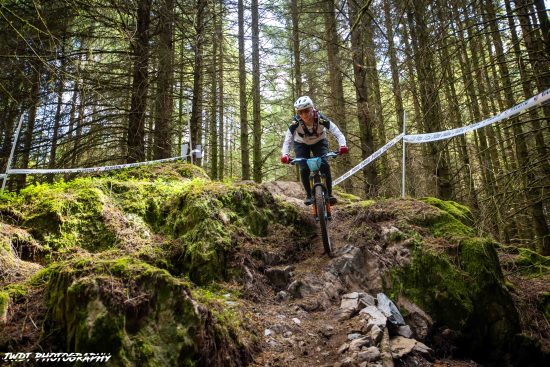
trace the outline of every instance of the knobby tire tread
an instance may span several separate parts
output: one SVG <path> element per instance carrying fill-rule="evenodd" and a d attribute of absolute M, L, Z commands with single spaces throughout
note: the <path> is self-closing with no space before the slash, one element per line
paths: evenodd
<path fill-rule="evenodd" d="M 317 210 L 317 215 L 318 215 L 321 232 L 322 240 L 325 251 L 328 255 L 331 255 L 332 251 L 330 239 L 328 233 L 326 213 L 326 206 L 323 193 L 323 186 L 315 186 L 315 203 Z"/>

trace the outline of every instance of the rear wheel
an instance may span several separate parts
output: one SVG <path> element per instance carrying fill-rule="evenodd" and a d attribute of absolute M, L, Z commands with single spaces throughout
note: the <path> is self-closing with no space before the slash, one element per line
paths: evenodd
<path fill-rule="evenodd" d="M 330 256 L 332 251 L 330 239 L 328 235 L 327 221 L 326 214 L 326 206 L 323 188 L 321 185 L 315 187 L 315 203 L 321 231 L 322 240 L 325 251 Z"/>

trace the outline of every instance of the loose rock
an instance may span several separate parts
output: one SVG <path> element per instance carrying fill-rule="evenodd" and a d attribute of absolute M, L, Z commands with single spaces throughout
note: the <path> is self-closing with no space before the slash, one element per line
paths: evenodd
<path fill-rule="evenodd" d="M 397 326 L 401 325 L 405 325 L 405 322 L 401 314 L 398 309 L 395 305 L 386 295 L 382 293 L 377 293 L 378 309 L 386 316 L 391 323 Z"/>
<path fill-rule="evenodd" d="M 377 307 L 373 306 L 367 306 L 360 311 L 359 314 L 365 316 L 367 320 L 367 324 L 377 325 L 381 328 L 382 328 L 386 326 L 387 318 Z"/>
<path fill-rule="evenodd" d="M 394 359 L 400 358 L 412 352 L 412 351 L 416 344 L 416 340 L 407 338 L 400 336 L 398 336 L 390 340 L 390 346 L 392 355 Z"/>
<path fill-rule="evenodd" d="M 381 354 L 378 348 L 374 346 L 372 346 L 363 351 L 359 352 L 357 358 L 358 362 L 372 362 L 377 360 L 381 358 Z"/>
<path fill-rule="evenodd" d="M 397 334 L 406 338 L 411 338 L 413 334 L 411 328 L 407 325 L 402 325 L 397 328 Z"/>

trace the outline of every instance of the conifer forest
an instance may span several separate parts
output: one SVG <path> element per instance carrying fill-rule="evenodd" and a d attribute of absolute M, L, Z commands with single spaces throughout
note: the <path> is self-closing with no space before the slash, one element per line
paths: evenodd
<path fill-rule="evenodd" d="M 310 95 L 317 109 L 330 118 L 346 136 L 351 153 L 332 163 L 333 177 L 339 177 L 405 130 L 407 134 L 431 133 L 467 126 L 496 115 L 550 88 L 550 1 L 541 0 L 129 0 L 5 0 L 0 2 L 0 175 L 8 168 L 26 169 L 83 168 L 147 161 L 181 156 L 182 144 L 201 145 L 203 154 L 186 159 L 202 167 L 212 180 L 252 181 L 298 180 L 296 168 L 279 163 L 282 141 L 294 115 L 293 103 L 299 96 Z M 499 122 L 449 139 L 422 144 L 406 143 L 404 159 L 401 142 L 337 187 L 341 190 L 370 200 L 402 196 L 402 166 L 405 162 L 405 195 L 414 198 L 430 196 L 458 202 L 471 208 L 478 231 L 503 242 L 527 247 L 550 256 L 550 103 L 543 103 Z M 34 183 L 70 179 L 75 175 L 8 175 L 6 191 L 15 192 Z M 22 127 L 16 143 L 14 137 L 20 121 Z M 339 146 L 331 141 L 332 151 Z"/>

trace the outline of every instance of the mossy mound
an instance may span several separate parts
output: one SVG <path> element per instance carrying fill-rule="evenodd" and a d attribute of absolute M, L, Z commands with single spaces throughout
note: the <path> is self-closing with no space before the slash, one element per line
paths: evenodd
<path fill-rule="evenodd" d="M 300 227 L 301 214 L 293 207 L 279 203 L 266 190 L 254 185 L 230 185 L 219 183 L 208 183 L 194 182 L 183 192 L 167 205 L 161 208 L 162 216 L 161 226 L 165 232 L 179 240 L 172 249 L 173 263 L 177 263 L 181 272 L 188 274 L 193 281 L 201 284 L 225 278 L 228 270 L 227 262 L 229 253 L 234 252 L 244 238 L 267 236 L 269 226 L 277 224 Z"/>
<path fill-rule="evenodd" d="M 519 317 L 503 276 L 496 250 L 498 245 L 489 239 L 475 237 L 475 230 L 470 227 L 472 220 L 468 209 L 456 203 L 432 198 L 426 198 L 421 201 L 406 199 L 394 199 L 379 201 L 366 207 L 356 204 L 350 206 L 350 210 L 361 222 L 370 223 L 376 228 L 380 225 L 385 227 L 394 226 L 400 230 L 399 235 L 384 239 L 400 246 L 407 246 L 411 254 L 410 259 L 391 269 L 391 275 L 385 285 L 386 291 L 396 298 L 400 293 L 420 306 L 434 319 L 437 329 L 453 329 L 457 336 L 457 342 L 462 353 L 482 359 L 499 360 L 501 353 L 509 352 L 520 329 Z"/>
<path fill-rule="evenodd" d="M 232 324 L 219 322 L 210 311 L 192 298 L 189 284 L 172 276 L 167 272 L 132 258 L 121 258 L 113 260 L 92 260 L 91 258 L 67 261 L 53 265 L 48 271 L 48 317 L 45 323 L 47 342 L 58 350 L 66 352 L 98 352 L 111 353 L 112 357 L 109 365 L 132 366 L 137 362 L 149 366 L 242 365 L 250 355 L 236 337 L 239 332 L 235 331 Z M 231 332 L 220 333 L 221 329 Z"/>
<path fill-rule="evenodd" d="M 108 352 L 112 354 L 111 365 L 215 366 L 244 365 L 250 360 L 250 347 L 258 342 L 240 321 L 247 318 L 238 307 L 238 300 L 228 303 L 220 296 L 206 290 L 215 281 L 241 281 L 241 266 L 250 255 L 247 251 L 274 236 L 281 236 L 281 227 L 291 233 L 301 233 L 309 228 L 302 223 L 303 215 L 298 209 L 275 199 L 267 189 L 253 183 L 239 184 L 211 182 L 201 169 L 174 163 L 164 168 L 142 168 L 27 187 L 18 194 L 3 195 L 0 199 L 0 211 L 10 224 L 0 222 L 0 259 L 3 282 L 0 286 L 0 318 L 10 325 L 0 339 L 0 348 L 11 351 L 30 351 L 41 350 L 69 352 Z M 33 319 L 41 326 L 32 330 L 32 335 L 23 335 L 18 331 L 27 324 L 26 304 L 33 304 Z M 15 271 L 27 265 L 29 270 L 19 277 Z M 20 249 L 27 251 L 23 260 Z"/>

